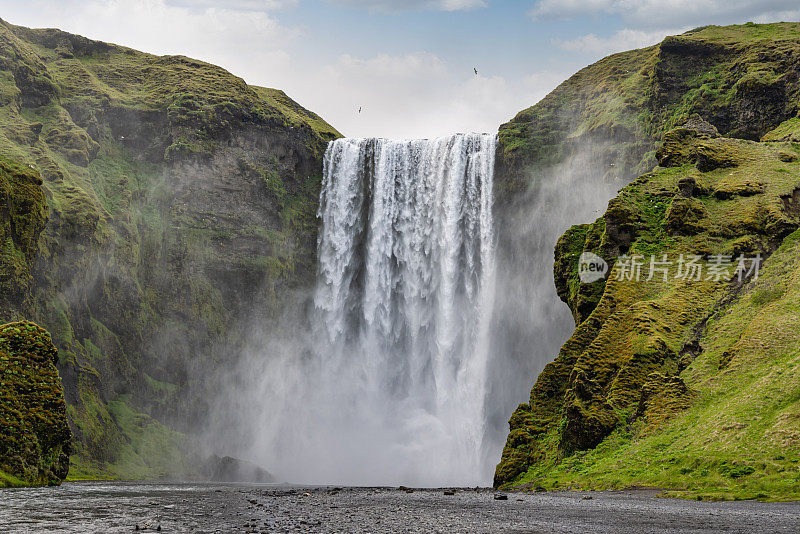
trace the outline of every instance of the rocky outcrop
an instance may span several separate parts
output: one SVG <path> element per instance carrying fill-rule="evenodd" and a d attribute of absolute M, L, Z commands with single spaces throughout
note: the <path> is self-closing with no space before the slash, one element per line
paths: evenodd
<path fill-rule="evenodd" d="M 70 431 L 67 422 L 67 411 L 60 379 L 56 366 L 58 359 L 58 352 L 47 332 L 33 323 L 19 322 L 0 326 L 0 423 L 0 487 L 11 485 L 56 485 L 66 478 L 69 469 Z"/>
<path fill-rule="evenodd" d="M 658 164 L 656 153 L 664 134 L 687 124 L 684 132 L 704 139 L 708 151 L 692 156 L 703 161 L 700 168 L 734 168 L 726 153 L 717 151 L 715 135 L 752 140 L 786 140 L 797 135 L 800 48 L 796 23 L 699 28 L 653 46 L 612 55 L 580 70 L 534 106 L 523 111 L 499 129 L 494 182 L 495 201 L 497 284 L 495 306 L 499 320 L 493 329 L 492 349 L 517 365 L 517 371 L 496 377 L 503 386 L 495 386 L 490 394 L 494 402 L 509 406 L 514 402 L 505 392 L 525 390 L 518 378 L 527 372 L 534 377 L 558 350 L 558 344 L 572 332 L 558 303 L 550 299 L 541 285 L 530 281 L 550 268 L 549 262 L 533 258 L 548 258 L 564 228 L 596 218 L 603 210 L 597 199 L 613 198 L 613 192 L 653 169 Z M 560 297 L 569 301 L 574 320 L 585 321 L 602 293 L 604 284 L 576 285 L 577 276 L 565 279 L 555 276 Z M 612 205 L 606 219 L 619 224 L 608 226 L 609 246 L 625 248 L 639 222 L 629 217 L 624 202 Z M 705 219 L 685 202 L 675 202 L 673 222 L 685 210 L 691 218 L 681 229 L 674 225 L 669 231 L 701 231 Z M 577 262 L 581 252 L 572 257 L 556 255 L 556 271 L 574 274 L 558 265 L 562 261 Z M 559 246 L 580 248 L 578 235 L 570 235 Z M 671 191 L 654 202 L 672 202 Z M 591 236 L 586 250 L 594 250 L 596 237 Z M 495 424 L 500 429 L 506 416 L 497 415 Z"/>
<path fill-rule="evenodd" d="M 747 313 L 757 313 L 776 296 L 751 288 L 755 274 L 737 260 L 742 255 L 768 257 L 766 278 L 762 275 L 757 285 L 779 284 L 774 277 L 791 275 L 771 262 L 784 265 L 798 250 L 793 244 L 800 219 L 793 200 L 800 188 L 800 168 L 781 154 L 798 152 L 790 143 L 765 143 L 711 136 L 691 124 L 666 133 L 657 157 L 663 165 L 626 186 L 610 204 L 605 215 L 592 224 L 574 227 L 564 235 L 556 251 L 556 284 L 563 299 L 572 307 L 578 326 L 557 357 L 539 376 L 528 403 L 521 404 L 510 420 L 511 432 L 495 477 L 496 486 L 517 482 L 557 485 L 564 480 L 590 481 L 592 470 L 578 476 L 566 472 L 586 464 L 577 453 L 602 463 L 609 454 L 634 454 L 632 461 L 619 469 L 620 479 L 633 484 L 659 484 L 665 481 L 636 462 L 653 462 L 663 454 L 655 443 L 677 434 L 686 450 L 670 449 L 681 461 L 703 463 L 701 450 L 716 450 L 724 458 L 738 458 L 716 431 L 728 402 L 756 404 L 751 395 L 765 394 L 770 375 L 789 362 L 779 359 L 766 370 L 760 367 L 772 348 L 739 354 L 741 368 L 734 372 L 728 367 L 733 353 L 723 347 L 738 346 L 757 331 L 740 332 L 754 325 Z M 575 257 L 586 250 L 604 255 L 613 265 L 607 281 L 596 282 L 597 288 L 579 287 Z M 696 401 L 721 390 L 719 384 L 755 379 L 749 391 L 737 390 L 700 408 Z M 774 443 L 752 437 L 745 454 L 763 458 L 775 451 Z M 799 391 L 794 384 L 781 391 L 775 405 L 778 411 Z M 684 261 L 691 256 L 705 271 L 687 278 Z M 701 425 L 703 430 L 678 435 L 671 425 Z M 690 469 L 680 461 L 668 483 L 684 487 L 679 469 Z M 709 473 L 691 481 L 708 489 L 716 484 Z M 774 418 L 761 427 L 768 434 L 778 431 Z M 724 328 L 740 329 L 737 335 L 722 334 Z M 631 270 L 637 257 L 642 270 Z M 712 161 L 725 161 L 726 165 L 708 165 Z M 718 376 L 722 368 L 729 371 L 724 378 Z M 776 481 L 776 491 L 787 491 Z M 714 460 L 706 470 L 718 468 Z"/>
<path fill-rule="evenodd" d="M 47 223 L 48 217 L 48 208 L 41 179 L 38 172 L 28 167 L 0 157 L 0 310 L 5 316 L 18 304 L 29 305 L 33 283 L 33 267 L 39 251 L 38 240 Z"/>
<path fill-rule="evenodd" d="M 553 362 L 545 367 L 532 391 L 530 402 L 521 405 L 511 418 L 509 438 L 494 480 L 498 485 L 535 479 L 557 471 L 563 457 L 591 449 L 625 429 L 649 374 L 658 373 L 672 380 L 685 368 L 677 362 L 696 352 L 682 350 L 680 336 L 699 329 L 705 313 L 731 288 L 694 288 L 637 295 L 638 290 L 605 280 L 582 284 L 577 269 L 581 253 L 590 252 L 605 258 L 614 274 L 618 256 L 629 254 L 740 254 L 767 253 L 779 246 L 797 225 L 791 165 L 797 152 L 791 143 L 799 125 L 800 87 L 796 65 L 800 54 L 800 24 L 778 24 L 699 28 L 648 48 L 612 55 L 578 72 L 535 106 L 523 111 L 500 129 L 495 172 L 499 306 L 525 290 L 524 281 L 513 275 L 522 258 L 533 256 L 542 245 L 541 230 L 522 223 L 539 204 L 555 172 L 567 172 L 581 182 L 629 184 L 609 204 L 604 216 L 594 223 L 575 226 L 562 235 L 555 249 L 554 276 L 558 296 L 568 304 L 578 328 Z M 520 355 L 538 342 L 526 334 L 531 328 L 523 313 L 506 313 L 509 319 L 497 344 L 515 346 Z"/>
<path fill-rule="evenodd" d="M 221 457 L 214 455 L 207 459 L 203 469 L 202 474 L 208 481 L 221 482 L 256 483 L 258 484 L 273 483 L 278 482 L 273 475 L 258 465 L 235 458 L 229 456 Z"/>
<path fill-rule="evenodd" d="M 138 443 L 175 443 L 161 422 L 181 431 L 190 430 L 208 409 L 208 385 L 218 370 L 230 368 L 255 325 L 298 323 L 314 273 L 317 206 L 325 145 L 339 132 L 278 90 L 250 86 L 222 68 L 181 56 L 155 56 L 51 29 L 29 29 L 0 22 L 0 72 L 0 92 L 4 113 L 0 126 L 0 145 L 13 163 L 0 164 L 0 218 L 12 221 L 0 229 L 6 247 L 0 262 L 0 320 L 32 319 L 49 330 L 61 355 L 59 360 L 74 439 L 75 457 L 86 477 L 105 469 L 114 476 L 147 476 L 145 465 L 166 464 L 143 459 Z M 150 421 L 143 436 L 130 410 Z M 2 180 L 13 180 L 8 193 Z"/>

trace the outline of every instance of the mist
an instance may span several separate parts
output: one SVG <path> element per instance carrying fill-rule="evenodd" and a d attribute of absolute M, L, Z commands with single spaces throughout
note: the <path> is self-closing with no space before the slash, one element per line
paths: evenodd
<path fill-rule="evenodd" d="M 606 179 L 602 146 L 588 144 L 559 165 L 536 173 L 520 202 L 498 214 L 493 204 L 494 136 L 470 134 L 424 141 L 342 139 L 329 144 L 320 201 L 317 280 L 314 291 L 298 291 L 278 325 L 257 327 L 237 366 L 216 386 L 221 393 L 204 435 L 209 449 L 251 460 L 271 471 L 280 481 L 302 484 L 466 486 L 489 485 L 507 434 L 507 420 L 519 402 L 526 402 L 535 377 L 555 355 L 574 327 L 572 315 L 556 295 L 553 279 L 553 252 L 556 241 L 571 225 L 595 220 L 620 185 Z"/>
<path fill-rule="evenodd" d="M 569 309 L 557 296 L 553 277 L 554 251 L 558 239 L 573 225 L 592 222 L 604 213 L 608 203 L 623 184 L 610 176 L 608 159 L 612 153 L 605 142 L 585 140 L 562 163 L 545 169 L 528 171 L 528 189 L 509 206 L 495 207 L 497 222 L 497 283 L 491 330 L 492 358 L 489 362 L 485 406 L 487 463 L 497 464 L 508 433 L 508 419 L 518 404 L 528 401 L 531 388 L 545 365 L 554 360 L 561 347 L 574 330 L 574 321 Z"/>

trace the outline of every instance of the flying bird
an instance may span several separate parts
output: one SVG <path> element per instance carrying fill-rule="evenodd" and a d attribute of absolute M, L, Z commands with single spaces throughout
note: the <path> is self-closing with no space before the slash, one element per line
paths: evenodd
<path fill-rule="evenodd" d="M 475 75 L 478 75 L 478 72 L 476 67 L 473 68 Z"/>
<path fill-rule="evenodd" d="M 359 107 L 358 112 L 360 114 L 362 110 L 362 107 Z"/>

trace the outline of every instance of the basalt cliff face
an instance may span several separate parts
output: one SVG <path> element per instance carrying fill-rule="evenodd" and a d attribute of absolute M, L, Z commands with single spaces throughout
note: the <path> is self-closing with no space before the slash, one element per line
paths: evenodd
<path fill-rule="evenodd" d="M 596 178 L 627 183 L 595 222 L 571 227 L 556 245 L 554 275 L 558 295 L 570 307 L 577 329 L 539 376 L 528 401 L 517 408 L 510 421 L 510 433 L 494 478 L 496 486 L 611 488 L 637 485 L 672 488 L 675 495 L 721 498 L 797 498 L 800 447 L 797 297 L 800 213 L 800 96 L 800 23 L 699 28 L 646 49 L 611 56 L 581 71 L 541 102 L 501 128 L 498 158 L 498 214 L 524 208 L 524 197 L 534 195 L 545 172 L 589 144 Z M 611 265 L 607 279 L 581 284 L 578 259 L 583 252 L 595 252 Z M 763 257 L 757 276 L 749 267 L 740 274 L 737 258 Z M 693 257 L 703 274 L 686 277 L 684 259 Z M 630 257 L 643 259 L 641 277 L 632 276 Z M 665 262 L 651 275 L 651 258 Z"/>
<path fill-rule="evenodd" d="M 327 141 L 339 136 L 336 130 L 277 90 L 250 86 L 221 68 L 181 56 L 155 56 L 55 30 L 34 30 L 0 22 L 0 285 L 0 321 L 31 319 L 50 331 L 60 354 L 57 364 L 63 378 L 70 426 L 73 434 L 73 476 L 153 476 L 181 469 L 180 430 L 189 429 L 207 410 L 204 379 L 231 365 L 252 324 L 276 324 L 278 316 L 303 307 L 303 292 L 313 283 L 317 227 L 315 218 L 322 170 L 321 160 Z"/>

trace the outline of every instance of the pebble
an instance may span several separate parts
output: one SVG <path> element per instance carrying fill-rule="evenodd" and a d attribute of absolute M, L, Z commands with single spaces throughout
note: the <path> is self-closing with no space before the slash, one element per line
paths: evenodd
<path fill-rule="evenodd" d="M 171 486 L 98 485 L 65 483 L 56 492 L 51 488 L 34 488 L 18 492 L 0 492 L 3 526 L 0 530 L 23 534 L 30 531 L 30 503 L 33 498 L 37 504 L 37 529 L 52 532 L 119 532 L 118 525 L 128 525 L 127 531 L 164 532 L 299 532 L 319 534 L 360 533 L 386 534 L 400 532 L 416 534 L 440 532 L 449 534 L 517 532 L 586 532 L 585 525 L 591 524 L 591 534 L 623 534 L 683 532 L 701 533 L 800 532 L 800 507 L 793 503 L 709 502 L 656 498 L 656 491 L 592 492 L 552 492 L 534 495 L 496 492 L 486 487 L 476 492 L 453 488 L 415 489 L 415 497 L 409 498 L 400 491 L 374 488 L 347 488 L 335 496 L 324 489 L 246 488 L 232 487 L 221 494 L 214 489 L 185 483 L 177 490 Z M 154 497 L 161 503 L 155 509 L 147 506 Z M 264 507 L 251 506 L 250 499 L 263 503 Z M 458 500 L 443 494 L 451 491 L 458 494 Z M 574 501 L 592 497 L 578 507 Z M 314 499 L 301 498 L 307 491 Z M 243 499 L 232 497 L 241 492 Z"/>

